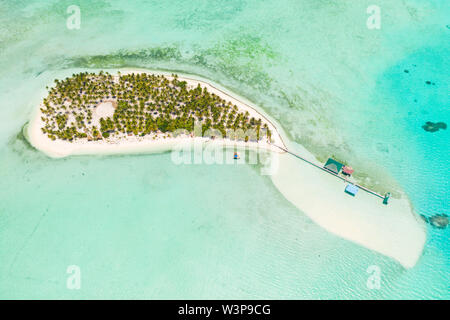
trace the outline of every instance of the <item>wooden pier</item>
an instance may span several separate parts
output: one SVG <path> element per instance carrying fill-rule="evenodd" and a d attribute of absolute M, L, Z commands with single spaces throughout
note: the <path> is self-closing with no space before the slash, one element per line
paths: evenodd
<path fill-rule="evenodd" d="M 280 149 L 285 152 L 290 154 L 319 169 L 340 179 L 345 182 L 354 184 L 354 185 L 363 190 L 369 193 L 382 199 L 386 198 L 382 195 L 376 192 L 365 187 L 349 181 L 346 178 L 342 177 L 335 173 L 304 158 L 284 148 L 277 145 L 271 143 L 271 145 L 272 145 Z"/>

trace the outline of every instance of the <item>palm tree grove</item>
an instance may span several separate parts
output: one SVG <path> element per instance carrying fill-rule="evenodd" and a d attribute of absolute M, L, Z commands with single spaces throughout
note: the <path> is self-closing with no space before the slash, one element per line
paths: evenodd
<path fill-rule="evenodd" d="M 186 81 L 180 81 L 176 75 L 172 75 L 172 81 L 162 75 L 139 73 L 113 76 L 107 72 L 100 71 L 99 73 L 78 73 L 62 80 L 55 80 L 55 86 L 51 88 L 41 107 L 43 125 L 41 131 L 54 141 L 58 139 L 72 142 L 83 138 L 89 141 L 107 140 L 113 138 L 125 138 L 129 136 L 143 137 L 148 135 L 169 134 L 182 131 L 193 136 L 195 123 L 201 123 L 202 135 L 217 131 L 221 136 L 235 140 L 260 141 L 265 135 L 270 142 L 271 134 L 268 125 L 259 118 L 250 117 L 248 111 L 240 111 L 238 107 L 200 86 L 189 88 Z M 113 116 L 95 118 L 94 114 L 99 104 L 108 102 L 114 107 Z"/>

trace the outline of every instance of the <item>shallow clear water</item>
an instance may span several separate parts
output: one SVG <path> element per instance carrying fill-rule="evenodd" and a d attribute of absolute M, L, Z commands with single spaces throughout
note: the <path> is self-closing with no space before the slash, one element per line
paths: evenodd
<path fill-rule="evenodd" d="M 449 130 L 429 134 L 420 127 L 427 121 L 450 123 L 449 100 L 449 4 L 445 1 L 379 1 L 382 12 L 382 29 L 369 31 L 366 27 L 368 1 L 233 1 L 95 1 L 80 1 L 82 22 L 80 31 L 66 29 L 66 10 L 72 1 L 0 1 L 0 178 L 0 298 L 411 298 L 449 298 L 450 255 L 449 230 L 428 229 L 427 245 L 417 266 L 406 271 L 394 261 L 325 232 L 283 198 L 266 176 L 260 176 L 258 168 L 250 165 L 219 166 L 201 165 L 179 166 L 172 163 L 169 154 L 111 157 L 79 157 L 52 161 L 30 147 L 18 135 L 44 91 L 53 80 L 87 68 L 147 67 L 197 74 L 222 85 L 254 102 L 275 118 L 293 141 L 303 144 L 319 157 L 342 155 L 384 188 L 392 187 L 392 178 L 406 191 L 417 211 L 426 216 L 449 212 Z M 68 265 L 80 265 L 83 283 L 79 291 L 66 289 Z M 379 291 L 366 288 L 368 265 L 380 266 L 383 280 Z"/>

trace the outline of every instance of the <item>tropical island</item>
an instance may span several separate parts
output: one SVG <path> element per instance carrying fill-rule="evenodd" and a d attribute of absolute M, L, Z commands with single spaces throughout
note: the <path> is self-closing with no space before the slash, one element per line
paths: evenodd
<path fill-rule="evenodd" d="M 107 72 L 92 73 L 84 72 L 73 75 L 62 80 L 55 80 L 55 85 L 47 90 L 24 133 L 31 145 L 51 157 L 57 158 L 75 155 L 125 154 L 169 151 L 198 142 L 203 145 L 239 149 L 252 149 L 269 151 L 275 170 L 262 174 L 269 175 L 275 187 L 285 198 L 319 225 L 330 232 L 394 259 L 407 268 L 413 267 L 421 256 L 426 237 L 423 221 L 414 211 L 406 194 L 384 206 L 381 199 L 367 192 L 361 192 L 354 198 L 344 192 L 349 179 L 342 179 L 318 169 L 320 162 L 307 150 L 300 145 L 293 146 L 288 139 L 283 140 L 280 129 L 260 110 L 204 81 L 175 75 L 164 75 L 146 71 L 131 70 L 113 75 Z M 292 147 L 305 160 L 301 160 L 286 151 Z M 234 163 L 231 152 L 228 158 Z"/>
<path fill-rule="evenodd" d="M 194 137 L 195 124 L 201 124 L 201 137 L 216 138 L 223 138 L 242 144 L 267 146 L 273 139 L 274 126 L 266 118 L 251 107 L 233 103 L 225 95 L 213 90 L 207 85 L 178 78 L 175 74 L 168 76 L 145 73 L 133 73 L 112 75 L 107 72 L 100 71 L 99 73 L 82 72 L 60 80 L 55 80 L 55 86 L 49 89 L 48 96 L 44 98 L 39 110 L 40 130 L 49 140 L 73 144 L 81 144 L 101 142 L 112 144 L 132 140 L 157 140 L 176 137 L 180 135 Z M 279 137 L 274 140 L 282 141 Z"/>

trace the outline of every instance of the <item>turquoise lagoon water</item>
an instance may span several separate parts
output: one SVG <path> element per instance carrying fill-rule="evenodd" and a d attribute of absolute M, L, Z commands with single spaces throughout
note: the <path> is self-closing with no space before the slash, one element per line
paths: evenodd
<path fill-rule="evenodd" d="M 372 1 L 289 1 L 4 1 L 0 2 L 0 264 L 0 298 L 311 298 L 318 299 L 449 298 L 450 254 L 449 229 L 427 229 L 427 243 L 422 257 L 414 268 L 406 271 L 396 262 L 324 231 L 282 197 L 267 176 L 261 176 L 255 165 L 173 165 L 169 154 L 103 157 L 76 157 L 59 160 L 50 159 L 31 148 L 19 134 L 46 88 L 54 80 L 90 68 L 142 67 L 195 74 L 214 81 L 260 106 L 282 126 L 294 146 L 301 143 L 320 158 L 333 154 L 345 158 L 381 188 L 394 188 L 393 181 L 408 194 L 417 212 L 426 216 L 449 212 L 449 130 L 429 134 L 420 127 L 427 121 L 450 121 L 449 95 L 449 4 L 445 1 L 378 1 L 382 14 L 381 30 L 366 29 L 366 9 Z M 81 30 L 66 29 L 67 7 L 75 3 L 81 7 Z M 369 290 L 366 285 L 369 265 L 378 265 L 383 275 L 380 290 Z M 81 290 L 68 290 L 66 285 L 68 265 L 81 267 Z"/>

